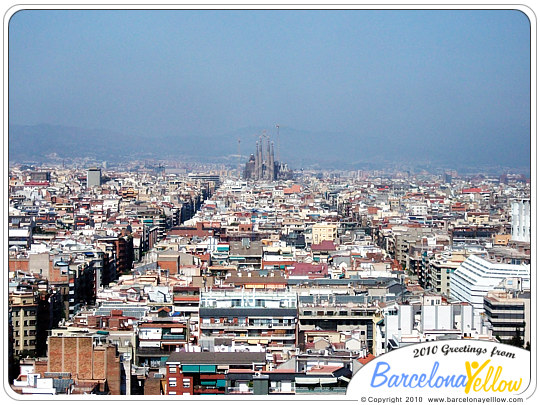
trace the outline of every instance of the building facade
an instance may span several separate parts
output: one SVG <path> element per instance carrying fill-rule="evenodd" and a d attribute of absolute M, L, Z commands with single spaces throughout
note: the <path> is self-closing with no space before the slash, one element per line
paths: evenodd
<path fill-rule="evenodd" d="M 237 344 L 241 343 L 250 347 L 254 350 L 259 350 L 258 347 L 266 348 L 269 358 L 278 362 L 287 358 L 290 352 L 294 352 L 297 346 L 297 297 L 295 293 L 284 291 L 280 292 L 264 291 L 214 291 L 201 293 L 199 315 L 200 339 L 229 337 Z"/>
<path fill-rule="evenodd" d="M 484 297 L 499 284 L 506 279 L 511 278 L 516 278 L 521 284 L 520 288 L 530 288 L 530 265 L 516 265 L 493 262 L 486 260 L 474 255 L 470 255 L 454 272 L 450 281 L 450 298 L 469 303 L 473 306 L 476 313 L 479 314 L 484 311 Z"/>
<path fill-rule="evenodd" d="M 531 203 L 530 199 L 521 199 L 512 202 L 511 210 L 512 224 L 512 240 L 519 242 L 530 242 L 531 212 Z"/>
<path fill-rule="evenodd" d="M 531 342 L 530 338 L 530 291 L 526 292 L 512 292 L 511 291 L 490 291 L 484 299 L 484 307 L 486 320 L 489 327 L 492 331 L 492 335 L 504 343 L 511 343 L 519 335 L 522 347 Z"/>

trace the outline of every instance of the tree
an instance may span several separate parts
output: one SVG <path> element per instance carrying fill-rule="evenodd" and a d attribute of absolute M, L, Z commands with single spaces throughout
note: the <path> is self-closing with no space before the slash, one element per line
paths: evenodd
<path fill-rule="evenodd" d="M 521 332 L 519 327 L 516 327 L 515 333 L 511 340 L 510 339 L 509 344 L 514 346 L 523 348 L 523 340 L 521 337 Z"/>

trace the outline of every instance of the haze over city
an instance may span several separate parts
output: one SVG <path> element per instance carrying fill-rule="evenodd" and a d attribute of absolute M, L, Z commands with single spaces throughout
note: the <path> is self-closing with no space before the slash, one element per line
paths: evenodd
<path fill-rule="evenodd" d="M 197 156 L 216 157 L 240 154 L 245 158 L 254 151 L 256 138 L 265 129 L 275 140 L 276 124 L 280 124 L 281 154 L 294 168 L 304 164 L 336 165 L 345 163 L 430 161 L 442 164 L 507 166 L 527 171 L 530 167 L 530 24 L 526 15 L 516 10 L 213 10 L 22 10 L 13 15 L 9 24 L 9 88 L 10 160 L 36 159 L 40 154 L 57 153 L 60 157 L 96 152 L 98 156 L 116 148 L 132 155 L 145 151 L 157 159 L 163 156 Z"/>

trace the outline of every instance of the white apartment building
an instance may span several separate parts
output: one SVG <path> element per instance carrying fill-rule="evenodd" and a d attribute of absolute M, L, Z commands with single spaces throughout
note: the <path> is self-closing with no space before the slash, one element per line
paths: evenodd
<path fill-rule="evenodd" d="M 210 291 L 201 293 L 199 313 L 200 319 L 200 331 L 199 338 L 204 341 L 213 338 L 229 338 L 237 345 L 248 345 L 253 347 L 248 350 L 257 351 L 258 347 L 262 346 L 272 353 L 279 353 L 282 360 L 288 359 L 291 352 L 295 352 L 297 345 L 297 328 L 298 316 L 297 312 L 298 300 L 296 293 L 287 291 L 276 292 L 248 290 L 239 291 Z M 274 359 L 270 353 L 268 360 Z"/>
<path fill-rule="evenodd" d="M 453 274 L 450 280 L 450 297 L 453 299 L 470 303 L 474 308 L 476 314 L 480 315 L 484 310 L 484 298 L 488 292 L 492 290 L 504 280 L 510 278 L 517 278 L 521 284 L 520 288 L 530 288 L 530 265 L 516 265 L 494 262 L 483 259 L 477 256 L 471 255 L 459 266 Z"/>
<path fill-rule="evenodd" d="M 443 304 L 440 296 L 426 296 L 422 304 L 408 305 L 394 305 L 386 308 L 383 322 L 378 322 L 377 327 L 375 347 L 375 356 L 412 344 L 430 341 L 452 339 L 475 338 L 490 339 L 489 329 L 482 326 L 480 316 L 475 314 L 474 308 L 470 305 L 460 303 L 452 304 Z"/>
<path fill-rule="evenodd" d="M 530 199 L 521 199 L 512 202 L 511 210 L 512 222 L 512 240 L 520 242 L 530 242 L 531 213 Z"/>

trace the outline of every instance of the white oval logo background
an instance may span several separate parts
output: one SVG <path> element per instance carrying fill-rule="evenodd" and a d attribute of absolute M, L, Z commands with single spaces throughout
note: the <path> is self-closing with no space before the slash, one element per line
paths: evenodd
<path fill-rule="evenodd" d="M 360 398 L 367 395 L 380 396 L 400 395 L 407 396 L 436 396 L 440 395 L 493 397 L 523 395 L 528 391 L 532 392 L 535 387 L 529 385 L 531 378 L 531 352 L 512 346 L 500 343 L 471 340 L 448 340 L 420 343 L 404 347 L 377 357 L 359 370 L 352 378 L 347 391 L 347 395 Z"/>

